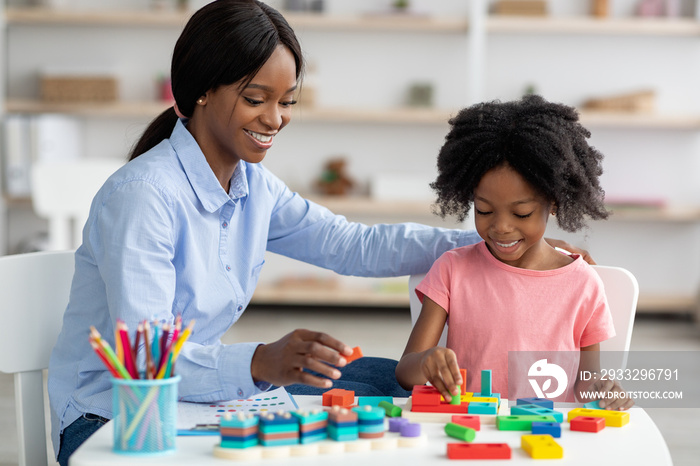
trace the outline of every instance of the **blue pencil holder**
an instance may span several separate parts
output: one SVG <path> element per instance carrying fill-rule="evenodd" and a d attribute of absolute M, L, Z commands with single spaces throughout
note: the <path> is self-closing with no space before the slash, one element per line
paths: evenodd
<path fill-rule="evenodd" d="M 177 432 L 177 414 L 178 384 L 181 377 L 178 375 L 170 378 L 164 379 L 145 380 L 112 379 L 113 386 L 114 444 L 113 449 L 116 453 L 138 455 L 160 455 L 174 452 Z"/>

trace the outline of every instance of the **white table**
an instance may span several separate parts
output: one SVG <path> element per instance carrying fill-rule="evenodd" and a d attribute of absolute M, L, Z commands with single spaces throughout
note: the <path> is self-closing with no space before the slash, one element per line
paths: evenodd
<path fill-rule="evenodd" d="M 564 459 L 549 461 L 569 465 L 591 465 L 652 464 L 656 466 L 672 465 L 671 457 L 664 439 L 653 421 L 642 408 L 631 408 L 630 412 L 630 423 L 622 428 L 607 427 L 598 433 L 572 432 L 566 422 L 562 426 L 562 437 L 555 440 L 564 448 Z M 70 459 L 70 466 L 133 466 L 138 464 L 189 465 L 223 465 L 237 462 L 213 457 L 213 448 L 219 441 L 219 436 L 177 436 L 177 451 L 173 454 L 155 457 L 138 457 L 112 453 L 112 424 L 108 423 L 85 442 Z M 343 466 L 402 464 L 456 464 L 446 456 L 446 444 L 459 441 L 444 435 L 444 423 L 422 423 L 423 431 L 429 436 L 427 445 L 415 447 L 353 452 L 305 457 L 291 457 L 284 460 L 291 464 L 327 466 L 330 458 L 335 465 Z M 484 443 L 493 442 L 509 444 L 512 450 L 512 460 L 485 460 L 488 465 L 503 464 L 507 461 L 532 464 L 532 460 L 520 446 L 521 435 L 528 432 L 498 431 L 494 425 L 483 425 L 474 442 Z M 294 396 L 301 409 L 321 408 L 321 398 L 313 396 Z M 257 461 L 239 463 L 272 466 L 281 461 L 273 459 L 262 459 Z M 573 404 L 565 408 L 557 405 L 556 410 L 566 413 L 572 408 L 579 406 Z M 396 398 L 395 404 L 402 407 L 408 399 Z"/>

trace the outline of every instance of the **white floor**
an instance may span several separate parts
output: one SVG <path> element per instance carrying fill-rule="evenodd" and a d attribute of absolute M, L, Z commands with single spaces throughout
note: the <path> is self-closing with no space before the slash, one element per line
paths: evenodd
<path fill-rule="evenodd" d="M 410 319 L 407 311 L 360 311 L 353 309 L 312 310 L 255 308 L 250 310 L 224 337 L 225 344 L 240 341 L 272 341 L 299 327 L 325 331 L 351 346 L 360 346 L 365 355 L 395 358 L 400 357 L 410 330 Z M 700 326 L 684 319 L 674 318 L 654 318 L 639 316 L 635 325 L 632 340 L 632 350 L 700 351 Z M 700 422 L 700 408 L 684 409 L 657 409 L 648 410 L 665 437 L 676 466 L 697 465 L 700 457 Z M 0 466 L 17 465 L 17 456 L 13 386 L 12 377 L 5 374 L 0 374 Z"/>

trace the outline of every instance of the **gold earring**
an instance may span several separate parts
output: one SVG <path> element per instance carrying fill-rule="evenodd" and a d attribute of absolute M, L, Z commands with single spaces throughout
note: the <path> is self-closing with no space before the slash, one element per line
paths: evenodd
<path fill-rule="evenodd" d="M 197 101 L 197 103 L 201 105 L 202 104 L 204 103 L 204 99 L 203 98 L 199 98 Z"/>

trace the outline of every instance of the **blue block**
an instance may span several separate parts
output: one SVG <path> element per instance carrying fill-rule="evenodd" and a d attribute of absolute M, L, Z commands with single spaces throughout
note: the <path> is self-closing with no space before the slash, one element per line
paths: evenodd
<path fill-rule="evenodd" d="M 279 446 L 294 445 L 299 444 L 299 438 L 291 438 L 287 439 L 282 439 L 268 440 L 260 439 L 260 444 L 264 446 Z"/>
<path fill-rule="evenodd" d="M 227 439 L 222 438 L 220 445 L 223 448 L 229 448 L 242 449 L 252 447 L 258 445 L 258 441 L 257 436 L 251 439 L 245 440 L 236 439 L 232 437 L 228 437 Z"/>
<path fill-rule="evenodd" d="M 553 409 L 554 407 L 553 401 L 544 398 L 532 397 L 527 398 L 517 398 L 517 405 L 523 405 L 532 404 L 539 405 L 546 408 Z"/>
<path fill-rule="evenodd" d="M 389 396 L 359 396 L 358 399 L 358 406 L 363 406 L 367 405 L 375 407 L 378 407 L 378 405 L 381 401 L 385 401 L 389 403 L 393 404 L 393 397 Z"/>
<path fill-rule="evenodd" d="M 599 400 L 598 400 L 587 403 L 586 402 L 583 406 L 583 408 L 588 409 L 602 409 L 599 405 Z"/>
<path fill-rule="evenodd" d="M 353 428 L 349 427 L 339 428 L 333 425 L 329 424 L 327 429 L 328 437 L 334 440 L 339 441 L 348 441 L 357 440 L 359 436 L 359 430 L 357 427 Z"/>
<path fill-rule="evenodd" d="M 492 370 L 481 370 L 481 389 L 480 396 L 485 397 L 490 397 L 492 392 Z"/>
<path fill-rule="evenodd" d="M 250 440 L 257 440 L 258 436 L 257 432 L 246 436 L 234 436 L 222 435 L 221 438 L 222 442 L 225 441 L 235 441 L 246 442 Z"/>
<path fill-rule="evenodd" d="M 327 431 L 324 429 L 318 430 L 307 433 L 301 435 L 299 440 L 301 444 L 306 444 L 313 443 L 324 440 L 328 437 Z"/>
<path fill-rule="evenodd" d="M 548 434 L 555 438 L 561 438 L 561 427 L 560 423 L 550 422 L 532 422 L 532 434 Z"/>
<path fill-rule="evenodd" d="M 486 402 L 469 402 L 468 407 L 468 414 L 483 414 L 496 415 L 498 410 L 496 403 Z"/>

